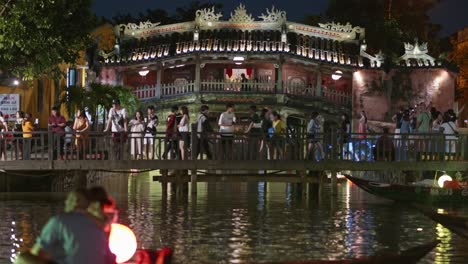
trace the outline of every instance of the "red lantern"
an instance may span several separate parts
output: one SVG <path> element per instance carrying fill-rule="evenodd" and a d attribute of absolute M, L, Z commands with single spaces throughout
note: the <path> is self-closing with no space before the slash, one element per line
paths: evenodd
<path fill-rule="evenodd" d="M 252 68 L 248 68 L 247 67 L 246 72 L 249 77 L 250 78 L 252 74 L 253 70 Z"/>
<path fill-rule="evenodd" d="M 227 68 L 226 71 L 227 76 L 230 78 L 232 77 L 233 73 L 233 69 L 231 68 Z"/>

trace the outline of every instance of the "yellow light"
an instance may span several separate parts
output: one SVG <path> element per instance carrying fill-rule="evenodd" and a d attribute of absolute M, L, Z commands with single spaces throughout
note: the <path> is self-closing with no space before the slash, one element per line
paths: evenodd
<path fill-rule="evenodd" d="M 452 181 L 452 179 L 449 175 L 445 174 L 443 175 L 438 179 L 438 183 L 439 187 L 443 188 L 444 186 L 445 181 Z"/>
<path fill-rule="evenodd" d="M 137 243 L 135 235 L 131 229 L 124 225 L 120 224 L 113 223 L 111 226 L 111 230 L 109 238 L 109 247 L 111 252 L 116 255 L 116 259 L 117 263 L 123 263 L 127 261 L 132 258 L 136 251 L 137 247 Z"/>

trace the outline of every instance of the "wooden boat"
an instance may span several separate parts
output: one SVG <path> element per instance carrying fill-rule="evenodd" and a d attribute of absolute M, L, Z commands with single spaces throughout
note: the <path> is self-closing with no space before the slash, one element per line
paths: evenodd
<path fill-rule="evenodd" d="M 172 249 L 167 247 L 163 247 L 162 249 L 155 251 L 154 250 L 140 249 L 135 253 L 134 258 L 129 262 L 125 262 L 128 264 L 168 264 L 172 263 L 173 250 Z"/>
<path fill-rule="evenodd" d="M 406 202 L 428 204 L 454 203 L 463 204 L 468 203 L 468 188 L 464 187 L 459 189 L 431 187 L 412 185 L 408 185 L 381 183 L 357 178 L 349 175 L 345 175 L 346 178 L 364 190 L 374 195 L 400 202 Z"/>
<path fill-rule="evenodd" d="M 435 247 L 441 242 L 437 240 L 432 242 L 411 248 L 402 252 L 398 254 L 385 254 L 380 256 L 359 258 L 359 259 L 342 260 L 330 261 L 305 261 L 289 262 L 285 262 L 282 264 L 372 264 L 389 264 L 402 263 L 409 264 L 416 263 L 435 248 Z"/>
<path fill-rule="evenodd" d="M 418 205 L 414 206 L 419 209 L 422 213 L 434 221 L 439 223 L 454 233 L 468 240 L 468 218 L 444 214 L 437 213 L 427 209 Z"/>

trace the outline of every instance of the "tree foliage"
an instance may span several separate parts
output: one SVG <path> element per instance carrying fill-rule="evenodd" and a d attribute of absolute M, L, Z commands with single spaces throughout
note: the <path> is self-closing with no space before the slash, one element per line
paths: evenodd
<path fill-rule="evenodd" d="M 439 53 L 439 40 L 437 35 L 441 29 L 440 25 L 431 23 L 428 12 L 442 0 L 350 0 L 344 1 L 334 0 L 330 0 L 329 6 L 326 12 L 327 19 L 343 23 L 349 22 L 354 25 L 366 28 L 366 38 L 371 52 L 376 53 L 380 51 L 384 52 L 389 58 L 403 54 L 403 42 L 412 42 L 416 37 L 421 41 L 427 41 L 430 45 L 431 53 Z"/>
<path fill-rule="evenodd" d="M 61 74 L 60 63 L 74 63 L 79 57 L 79 52 L 85 49 L 89 39 L 88 34 L 95 25 L 95 17 L 91 10 L 91 0 L 0 0 L 0 45 L 0 70 L 22 78 L 29 79 L 44 77 L 56 77 Z"/>
<path fill-rule="evenodd" d="M 60 104 L 64 106 L 69 116 L 73 116 L 73 113 L 78 109 L 83 109 L 88 107 L 92 115 L 95 115 L 99 106 L 104 107 L 107 111 L 111 106 L 113 100 L 117 98 L 121 101 L 122 106 L 126 108 L 129 113 L 134 113 L 140 106 L 140 102 L 133 92 L 131 88 L 124 86 L 115 86 L 96 83 L 91 83 L 88 90 L 81 87 L 76 86 L 65 88 L 63 88 L 60 97 Z"/>

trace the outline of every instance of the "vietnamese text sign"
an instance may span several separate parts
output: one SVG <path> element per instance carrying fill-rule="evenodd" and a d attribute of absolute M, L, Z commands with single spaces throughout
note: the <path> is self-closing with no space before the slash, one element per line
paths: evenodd
<path fill-rule="evenodd" d="M 19 94 L 0 94 L 0 110 L 3 114 L 4 116 L 7 115 L 14 117 L 15 117 L 16 112 L 20 110 L 19 107 L 19 98 L 20 100 Z"/>

